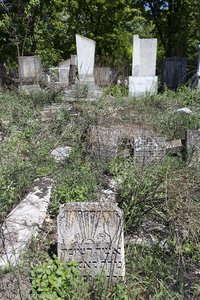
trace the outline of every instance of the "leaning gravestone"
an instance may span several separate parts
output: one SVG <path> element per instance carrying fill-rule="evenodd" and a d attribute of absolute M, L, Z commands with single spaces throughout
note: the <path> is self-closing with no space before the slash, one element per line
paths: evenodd
<path fill-rule="evenodd" d="M 78 69 L 79 85 L 88 90 L 87 92 L 89 96 L 100 96 L 101 94 L 98 88 L 95 84 L 94 73 L 95 52 L 95 48 L 96 42 L 92 40 L 82 36 L 76 34 L 76 45 L 77 51 Z"/>
<path fill-rule="evenodd" d="M 79 268 L 84 276 L 95 276 L 100 273 L 102 273 L 111 281 L 117 278 L 123 278 L 125 274 L 124 247 L 123 226 L 123 213 L 116 205 L 96 202 L 84 202 L 82 203 L 68 203 L 61 206 L 57 221 L 58 231 L 58 257 L 63 261 L 68 261 L 73 260 L 79 263 Z"/>
<path fill-rule="evenodd" d="M 189 156 L 191 156 L 191 161 L 194 162 L 200 162 L 200 130 L 187 130 L 187 151 Z"/>
<path fill-rule="evenodd" d="M 157 85 L 158 79 L 155 75 L 156 69 L 156 59 L 157 43 L 157 39 L 140 39 L 138 35 L 134 35 L 133 41 L 132 76 L 129 77 L 129 96 L 142 96 L 146 94 L 146 93 L 155 94 L 157 93 Z"/>

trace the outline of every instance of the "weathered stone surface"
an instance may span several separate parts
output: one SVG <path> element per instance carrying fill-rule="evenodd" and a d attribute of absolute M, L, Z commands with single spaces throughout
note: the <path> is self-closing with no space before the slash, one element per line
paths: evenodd
<path fill-rule="evenodd" d="M 143 128 L 136 125 L 124 124 L 117 125 L 111 125 L 107 127 L 102 125 L 96 126 L 91 126 L 87 133 L 87 152 L 89 156 L 99 158 L 97 159 L 107 160 L 111 159 L 115 157 L 119 154 L 125 157 L 131 157 L 133 150 L 133 139 L 143 136 L 152 136 L 153 134 L 152 130 L 149 129 L 147 130 Z M 112 123 L 110 116 L 108 119 L 104 117 L 104 123 Z"/>
<path fill-rule="evenodd" d="M 151 94 L 152 95 L 157 93 L 158 82 L 158 78 L 157 76 L 145 77 L 139 77 L 129 76 L 129 96 L 137 97 L 139 96 L 143 96 L 147 94 Z"/>
<path fill-rule="evenodd" d="M 38 56 L 22 56 L 20 57 L 19 58 L 19 76 L 20 82 L 25 83 L 25 84 L 28 83 L 36 84 L 37 83 L 41 80 L 42 72 L 41 58 Z"/>
<path fill-rule="evenodd" d="M 72 148 L 68 146 L 60 146 L 51 151 L 51 153 L 50 153 L 54 158 L 56 162 L 60 162 L 64 160 L 65 160 L 65 158 L 69 156 L 69 155 L 72 150 Z"/>
<path fill-rule="evenodd" d="M 134 157 L 136 162 L 141 163 L 143 164 L 162 159 L 165 156 L 167 147 L 165 138 L 163 137 L 139 137 L 134 139 Z"/>
<path fill-rule="evenodd" d="M 68 203 L 61 206 L 57 221 L 58 231 L 58 256 L 62 261 L 76 260 L 79 264 L 79 268 L 85 276 L 95 276 L 102 272 L 111 280 L 120 277 L 124 277 L 125 273 L 124 248 L 123 225 L 123 212 L 115 205 L 96 202 L 86 202 L 82 203 Z"/>
<path fill-rule="evenodd" d="M 200 129 L 198 130 L 187 130 L 187 148 L 188 156 L 191 157 L 191 161 L 200 163 Z"/>
<path fill-rule="evenodd" d="M 44 177 L 35 180 L 32 190 L 25 198 L 9 215 L 6 219 L 1 229 L 0 250 L 0 268 L 9 265 L 16 265 L 18 262 L 22 251 L 26 249 L 32 238 L 37 232 L 41 226 L 45 218 L 47 211 L 48 206 L 50 199 L 51 192 L 53 184 L 53 179 Z"/>
<path fill-rule="evenodd" d="M 132 72 L 132 76 L 129 77 L 129 96 L 133 96 L 135 97 L 140 96 L 144 96 L 147 92 L 151 94 L 157 94 L 157 88 L 158 80 L 155 75 L 156 67 L 156 59 L 157 43 L 157 39 L 140 39 L 138 35 L 134 35 L 133 40 L 133 53 Z"/>
<path fill-rule="evenodd" d="M 88 152 L 92 157 L 96 157 L 100 159 L 107 160 L 114 158 L 117 154 L 118 150 L 118 143 L 120 136 L 120 129 L 116 127 L 91 126 L 89 134 L 89 143 Z"/>
<path fill-rule="evenodd" d="M 69 84 L 69 80 L 70 68 L 70 59 L 64 61 L 59 63 L 59 83 L 67 85 Z"/>
<path fill-rule="evenodd" d="M 94 69 L 95 83 L 99 86 L 108 86 L 113 82 L 114 78 L 114 72 L 111 68 L 107 67 L 97 67 Z"/>

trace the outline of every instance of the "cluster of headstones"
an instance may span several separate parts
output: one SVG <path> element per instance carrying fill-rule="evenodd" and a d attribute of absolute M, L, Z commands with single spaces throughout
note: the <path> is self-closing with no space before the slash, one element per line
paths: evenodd
<path fill-rule="evenodd" d="M 46 78 L 48 83 L 52 82 L 62 84 L 66 86 L 69 90 L 69 86 L 74 85 L 77 81 L 76 69 L 78 72 L 78 82 L 81 84 L 87 85 L 89 90 L 94 92 L 94 96 L 99 95 L 99 93 L 95 93 L 98 89 L 97 85 L 108 85 L 112 82 L 114 75 L 114 71 L 110 68 L 94 68 L 95 62 L 95 50 L 96 42 L 83 36 L 76 35 L 76 41 L 77 55 L 71 55 L 71 58 L 65 61 L 59 63 L 58 68 L 50 68 Z M 134 35 L 133 40 L 132 74 L 129 78 L 129 96 L 142 96 L 147 93 L 156 94 L 158 85 L 158 78 L 156 74 L 157 39 L 140 39 L 138 35 Z M 41 60 L 38 56 L 19 57 L 19 77 L 22 89 L 30 89 L 39 88 L 38 82 L 41 80 L 43 74 Z M 175 88 L 186 81 L 186 59 L 178 57 L 164 59 L 162 80 L 168 87 Z M 197 73 L 198 79 L 198 87 L 200 80 L 200 50 L 199 52 L 198 69 Z"/>

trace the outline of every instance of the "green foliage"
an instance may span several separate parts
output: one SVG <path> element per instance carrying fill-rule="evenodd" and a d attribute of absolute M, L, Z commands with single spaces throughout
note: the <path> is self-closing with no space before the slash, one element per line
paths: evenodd
<path fill-rule="evenodd" d="M 58 177 L 57 185 L 52 195 L 50 211 L 54 214 L 57 214 L 59 208 L 61 204 L 68 202 L 74 202 L 78 201 L 80 202 L 85 201 L 89 201 L 94 198 L 97 187 L 97 174 L 92 170 L 92 166 L 88 164 L 78 161 L 74 161 L 76 162 L 69 163 L 67 167 L 66 165 Z M 77 155 L 76 157 L 75 159 L 77 159 Z"/>
<path fill-rule="evenodd" d="M 75 300 L 79 300 L 84 293 L 84 299 L 86 299 L 86 295 L 84 289 L 86 285 L 83 281 L 79 272 L 77 269 L 77 264 L 73 262 L 63 263 L 54 255 L 54 259 L 46 262 L 39 266 L 32 269 L 31 274 L 31 284 L 32 300 L 48 300 L 52 299 L 57 300 L 70 299 Z"/>

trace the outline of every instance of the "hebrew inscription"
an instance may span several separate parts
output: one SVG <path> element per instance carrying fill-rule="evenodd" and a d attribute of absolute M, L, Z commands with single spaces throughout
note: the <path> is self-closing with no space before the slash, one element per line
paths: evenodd
<path fill-rule="evenodd" d="M 123 225 L 123 215 L 121 210 L 114 204 L 103 204 L 96 202 L 88 202 L 86 203 L 69 203 L 62 205 L 58 217 L 58 255 L 61 260 L 66 261 L 73 260 L 78 262 L 80 271 L 81 270 L 85 276 L 94 276 L 102 272 L 108 277 L 124 277 L 125 273 L 124 252 Z"/>

